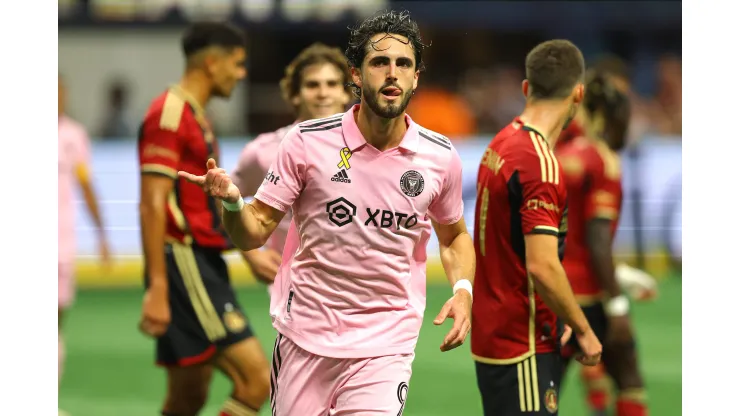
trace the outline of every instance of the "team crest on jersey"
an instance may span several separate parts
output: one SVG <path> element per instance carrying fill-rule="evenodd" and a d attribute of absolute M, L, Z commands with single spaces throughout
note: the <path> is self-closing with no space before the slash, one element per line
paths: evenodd
<path fill-rule="evenodd" d="M 553 414 L 557 412 L 558 408 L 558 402 L 557 393 L 555 388 L 551 387 L 546 390 L 544 397 L 544 404 L 547 411 Z"/>
<path fill-rule="evenodd" d="M 246 319 L 243 314 L 239 311 L 234 309 L 232 304 L 228 303 L 225 308 L 225 311 L 223 315 L 223 321 L 225 326 L 230 332 L 234 333 L 238 333 L 244 330 L 247 324 Z"/>
<path fill-rule="evenodd" d="M 410 197 L 415 197 L 422 193 L 424 186 L 424 179 L 420 173 L 414 170 L 409 170 L 404 173 L 401 177 L 400 182 L 400 187 L 404 194 Z"/>

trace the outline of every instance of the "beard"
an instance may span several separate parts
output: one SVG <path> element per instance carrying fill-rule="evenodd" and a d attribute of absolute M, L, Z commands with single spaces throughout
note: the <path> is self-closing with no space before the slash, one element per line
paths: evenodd
<path fill-rule="evenodd" d="M 398 103 L 381 104 L 381 99 L 382 99 L 380 91 L 373 91 L 370 87 L 362 86 L 362 94 L 371 110 L 378 116 L 382 118 L 391 119 L 398 117 L 404 113 L 412 96 L 412 91 L 404 91 Z M 381 90 L 388 87 L 386 84 Z"/>

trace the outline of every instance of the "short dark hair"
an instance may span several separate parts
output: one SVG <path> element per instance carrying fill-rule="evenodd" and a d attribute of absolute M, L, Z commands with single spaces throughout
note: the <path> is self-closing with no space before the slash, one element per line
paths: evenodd
<path fill-rule="evenodd" d="M 576 84 L 583 81 L 585 73 L 585 61 L 580 49 L 568 40 L 549 40 L 538 45 L 529 52 L 526 58 L 526 77 L 530 86 L 530 96 L 536 99 L 554 99 L 565 98 L 569 95 Z"/>
<path fill-rule="evenodd" d="M 303 77 L 303 70 L 307 67 L 315 64 L 324 63 L 330 64 L 336 67 L 342 74 L 342 84 L 349 94 L 349 85 L 351 77 L 345 57 L 340 49 L 336 47 L 330 47 L 322 43 L 317 42 L 302 50 L 291 62 L 286 68 L 284 76 L 280 82 L 281 93 L 284 100 L 290 104 L 290 100 L 299 93 Z"/>
<path fill-rule="evenodd" d="M 407 38 L 414 51 L 415 61 L 416 68 L 421 71 L 425 70 L 422 58 L 422 53 L 423 49 L 429 46 L 423 43 L 417 23 L 412 20 L 408 11 L 398 11 L 381 11 L 372 16 L 367 18 L 354 28 L 350 28 L 350 36 L 347 48 L 345 52 L 346 57 L 351 67 L 360 68 L 369 49 L 370 45 L 370 39 L 378 33 L 395 34 L 401 35 Z"/>
<path fill-rule="evenodd" d="M 182 49 L 186 58 L 189 58 L 195 54 L 207 48 L 215 46 L 231 50 L 238 47 L 246 48 L 246 40 L 243 32 L 239 29 L 227 23 L 211 22 L 200 22 L 192 25 L 186 30 L 182 38 Z"/>

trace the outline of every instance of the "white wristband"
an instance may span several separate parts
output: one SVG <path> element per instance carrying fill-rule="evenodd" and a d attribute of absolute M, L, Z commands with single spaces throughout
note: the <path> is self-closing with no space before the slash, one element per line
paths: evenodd
<path fill-rule="evenodd" d="M 462 289 L 467 291 L 471 296 L 472 299 L 472 295 L 473 289 L 471 282 L 467 279 L 461 279 L 457 281 L 453 287 L 453 296 L 458 290 Z"/>
<path fill-rule="evenodd" d="M 623 316 L 628 314 L 629 310 L 629 301 L 626 296 L 620 295 L 607 301 L 604 306 L 607 316 L 612 317 Z"/>
<path fill-rule="evenodd" d="M 222 200 L 222 204 L 224 208 L 228 211 L 233 212 L 237 212 L 241 211 L 245 204 L 242 198 L 240 197 L 236 203 L 229 203 L 224 200 Z"/>

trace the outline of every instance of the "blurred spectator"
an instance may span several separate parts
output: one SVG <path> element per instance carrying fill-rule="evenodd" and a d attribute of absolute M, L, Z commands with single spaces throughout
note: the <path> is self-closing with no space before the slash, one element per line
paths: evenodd
<path fill-rule="evenodd" d="M 486 69 L 478 68 L 470 69 L 464 73 L 461 82 L 461 93 L 473 110 L 477 120 L 478 134 L 493 134 L 501 129 L 520 113 L 524 106 L 525 101 L 520 87 L 523 80 L 523 74 L 514 67 L 506 66 L 499 67 Z"/>
<path fill-rule="evenodd" d="M 665 55 L 659 60 L 657 68 L 657 93 L 655 99 L 656 111 L 659 116 L 659 123 L 658 127 L 659 133 L 667 135 L 676 135 L 680 136 L 682 132 L 682 66 L 680 58 L 670 55 Z"/>
<path fill-rule="evenodd" d="M 132 138 L 134 135 L 134 130 L 129 108 L 129 88 L 127 84 L 119 79 L 110 84 L 108 91 L 108 107 L 106 110 L 106 115 L 103 123 L 100 129 L 100 137 L 106 139 L 111 139 Z"/>
<path fill-rule="evenodd" d="M 456 94 L 438 85 L 428 85 L 418 88 L 407 109 L 408 113 L 416 123 L 452 139 L 461 139 L 476 134 L 475 118 L 466 101 Z"/>

